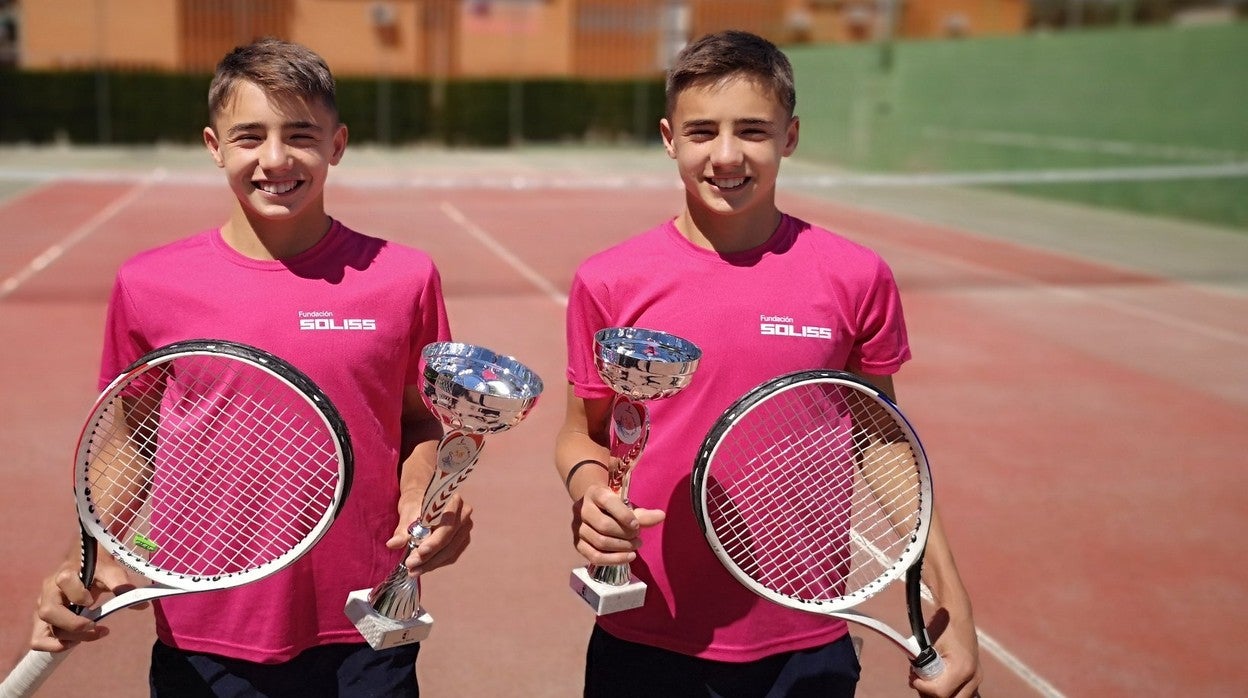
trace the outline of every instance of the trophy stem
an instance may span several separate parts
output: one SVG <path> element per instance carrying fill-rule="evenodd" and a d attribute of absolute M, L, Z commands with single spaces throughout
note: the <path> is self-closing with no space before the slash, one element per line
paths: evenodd
<path fill-rule="evenodd" d="M 431 533 L 430 529 L 418 523 L 409 528 L 409 542 L 398 564 L 388 577 L 375 587 L 369 595 L 369 605 L 381 615 L 394 620 L 404 620 L 416 617 L 420 611 L 420 587 L 419 580 L 411 577 L 403 563 L 425 537 Z"/>
<path fill-rule="evenodd" d="M 602 566 L 590 564 L 588 568 L 589 577 L 595 581 L 614 586 L 621 586 L 630 582 L 631 575 L 631 569 L 627 564 L 613 565 L 602 565 Z"/>

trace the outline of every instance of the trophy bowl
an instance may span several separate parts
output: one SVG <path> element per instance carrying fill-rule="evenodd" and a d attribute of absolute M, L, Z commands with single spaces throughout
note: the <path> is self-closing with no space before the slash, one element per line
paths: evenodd
<path fill-rule="evenodd" d="M 618 392 L 635 399 L 658 399 L 674 395 L 688 385 L 701 357 L 701 349 L 687 340 L 664 332 L 634 327 L 615 327 L 599 330 L 595 335 L 595 365 L 604 381 Z"/>
<path fill-rule="evenodd" d="M 454 429 L 480 434 L 497 433 L 514 427 L 529 413 L 543 389 L 543 382 L 534 372 L 512 357 L 498 354 L 486 348 L 469 344 L 450 342 L 436 342 L 428 345 L 421 351 L 425 361 L 423 395 L 427 404 L 443 423 Z"/>

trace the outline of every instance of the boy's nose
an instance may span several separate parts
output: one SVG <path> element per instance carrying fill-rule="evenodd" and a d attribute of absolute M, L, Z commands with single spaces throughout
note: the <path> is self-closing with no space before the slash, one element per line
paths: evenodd
<path fill-rule="evenodd" d="M 742 159 L 742 151 L 739 143 L 736 138 L 729 136 L 723 136 L 718 139 L 715 147 L 712 152 L 712 159 L 714 164 L 719 165 L 735 165 L 740 163 Z"/>
<path fill-rule="evenodd" d="M 285 167 L 289 164 L 290 160 L 289 154 L 285 145 L 280 139 L 270 139 L 266 141 L 261 150 L 260 157 L 260 163 L 263 168 L 268 169 L 280 169 Z"/>

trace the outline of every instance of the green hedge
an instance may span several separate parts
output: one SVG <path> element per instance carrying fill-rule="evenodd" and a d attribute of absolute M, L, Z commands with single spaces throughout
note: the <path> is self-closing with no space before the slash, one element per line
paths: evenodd
<path fill-rule="evenodd" d="M 520 141 L 540 142 L 651 138 L 662 109 L 662 85 L 660 80 L 608 82 L 554 79 L 517 81 L 499 80 L 456 81 L 444 84 L 441 109 L 435 106 L 433 87 L 428 81 L 353 79 L 339 79 L 339 109 L 351 130 L 353 143 L 376 142 L 399 144 L 438 142 L 457 145 L 494 146 Z M 206 120 L 206 95 L 210 76 L 148 73 L 28 72 L 0 70 L 0 142 L 46 143 L 60 140 L 75 143 L 197 143 Z"/>

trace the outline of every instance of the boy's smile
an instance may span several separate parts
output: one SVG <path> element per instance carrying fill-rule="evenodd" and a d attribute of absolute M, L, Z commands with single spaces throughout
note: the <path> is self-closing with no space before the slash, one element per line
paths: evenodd
<path fill-rule="evenodd" d="M 263 181 L 255 183 L 255 187 L 272 196 L 280 196 L 290 192 L 302 185 L 302 181 L 296 180 L 288 180 L 290 181 L 279 182 Z"/>
<path fill-rule="evenodd" d="M 750 178 L 740 178 L 728 179 L 710 178 L 710 183 L 722 191 L 735 189 L 743 186 Z"/>

